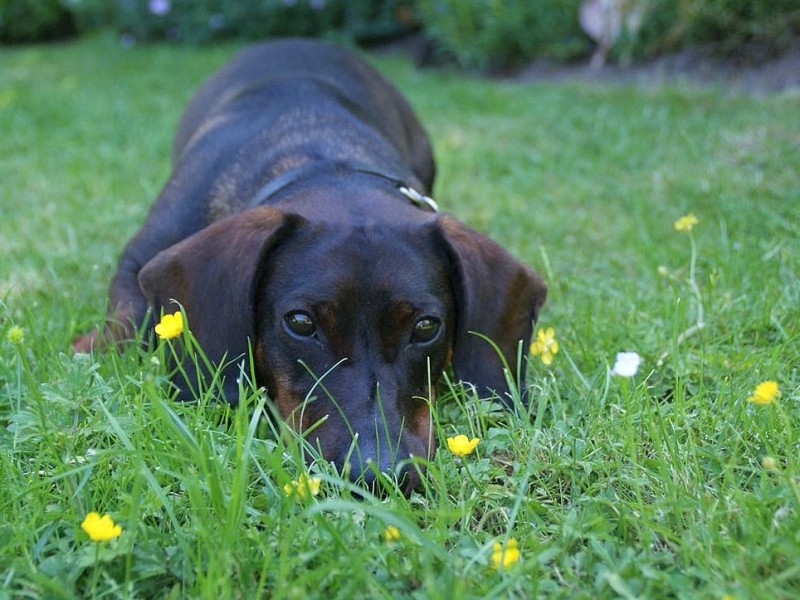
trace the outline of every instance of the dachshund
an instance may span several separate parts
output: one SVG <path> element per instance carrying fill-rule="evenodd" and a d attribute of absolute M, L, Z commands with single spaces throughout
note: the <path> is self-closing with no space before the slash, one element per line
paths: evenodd
<path fill-rule="evenodd" d="M 73 349 L 84 352 L 133 337 L 138 329 L 160 314 L 183 308 L 191 331 L 209 361 L 220 369 L 226 401 L 237 404 L 241 375 L 253 373 L 257 384 L 265 388 L 280 417 L 352 479 L 373 484 L 378 471 L 400 474 L 408 491 L 419 483 L 419 471 L 410 467 L 408 457 L 432 458 L 435 448 L 430 411 L 437 383 L 446 369 L 481 392 L 509 400 L 509 381 L 524 380 L 525 365 L 518 362 L 520 343 L 526 348 L 547 290 L 542 278 L 488 238 L 439 211 L 429 196 L 436 172 L 429 140 L 406 100 L 386 79 L 353 52 L 322 41 L 291 39 L 264 42 L 244 49 L 200 87 L 186 107 L 174 139 L 171 174 L 140 229 L 125 247 L 109 290 L 109 311 L 104 328 L 74 339 Z M 186 359 L 175 382 L 184 400 L 208 373 Z"/>

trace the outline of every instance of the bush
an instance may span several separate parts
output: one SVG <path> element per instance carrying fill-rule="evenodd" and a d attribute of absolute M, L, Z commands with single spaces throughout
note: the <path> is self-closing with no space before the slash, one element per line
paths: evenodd
<path fill-rule="evenodd" d="M 612 50 L 612 56 L 626 60 L 654 56 L 692 45 L 706 45 L 725 55 L 741 58 L 764 59 L 788 49 L 798 42 L 800 35 L 800 0 L 624 0 L 619 0 L 628 21 Z M 491 69 L 512 67 L 537 56 L 569 59 L 587 55 L 592 45 L 579 28 L 577 13 L 582 0 L 418 0 L 425 30 L 443 52 L 453 57 L 461 65 L 468 68 Z"/>
<path fill-rule="evenodd" d="M 34 42 L 105 27 L 115 31 L 128 43 L 166 40 L 187 43 L 201 43 L 230 38 L 253 39 L 281 36 L 312 36 L 331 35 L 357 42 L 372 42 L 398 36 L 419 27 L 414 10 L 414 0 L 228 0 L 0 0 L 0 42 Z"/>
<path fill-rule="evenodd" d="M 75 34 L 76 28 L 72 14 L 57 0 L 0 0 L 0 43 L 21 43 L 60 38 Z"/>
<path fill-rule="evenodd" d="M 676 50 L 684 45 L 688 26 L 691 16 L 690 3 L 695 0 L 628 0 L 626 8 L 634 14 L 635 25 L 631 26 L 629 13 L 622 19 L 626 22 L 620 36 L 616 41 L 612 49 L 612 56 L 625 62 L 633 58 L 648 58 Z"/>
<path fill-rule="evenodd" d="M 539 55 L 565 59 L 585 53 L 589 46 L 588 40 L 581 34 L 577 19 L 579 0 L 419 0 L 419 8 L 425 30 L 443 51 L 453 56 L 460 65 L 467 68 L 498 69 L 512 67 Z"/>
<path fill-rule="evenodd" d="M 721 55 L 742 60 L 762 60 L 784 52 L 797 44 L 800 33 L 800 0 L 785 0 L 778 2 L 771 0 L 631 0 L 628 6 L 636 4 L 642 9 L 643 18 L 640 27 L 635 31 L 626 31 L 616 43 L 614 50 L 616 55 L 643 57 L 654 56 L 688 46 L 704 46 Z"/>
<path fill-rule="evenodd" d="M 202 43 L 231 38 L 254 39 L 282 36 L 331 36 L 358 43 L 375 42 L 395 37 L 423 27 L 437 53 L 452 58 L 464 68 L 487 70 L 509 69 L 541 56 L 564 60 L 588 56 L 593 45 L 578 26 L 580 0 L 91 0 L 0 0 L 0 43 L 17 43 L 53 39 L 102 27 L 111 28 L 128 43 L 168 40 L 184 43 Z M 626 14 L 637 17 L 635 27 L 628 22 L 610 55 L 624 60 L 654 56 L 690 45 L 708 45 L 726 55 L 757 60 L 777 54 L 793 46 L 800 37 L 800 0 L 619 0 Z"/>
<path fill-rule="evenodd" d="M 691 0 L 691 16 L 687 29 L 687 42 L 713 43 L 721 53 L 742 58 L 763 59 L 780 53 L 791 47 L 797 42 L 800 35 L 800 0 Z"/>
<path fill-rule="evenodd" d="M 81 15 L 81 22 L 103 22 L 130 42 L 166 40 L 188 43 L 201 43 L 228 38 L 257 39 L 280 36 L 316 36 L 331 34 L 357 41 L 395 36 L 405 32 L 414 26 L 412 0 L 393 0 L 386 2 L 375 0 L 244 0 L 233 2 L 226 0 L 114 0 L 71 0 L 72 8 Z"/>

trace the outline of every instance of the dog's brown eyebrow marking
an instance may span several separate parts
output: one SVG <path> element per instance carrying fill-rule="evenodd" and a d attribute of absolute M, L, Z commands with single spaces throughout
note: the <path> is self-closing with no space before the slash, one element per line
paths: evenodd
<path fill-rule="evenodd" d="M 386 311 L 386 316 L 392 317 L 396 321 L 402 322 L 412 318 L 418 310 L 414 304 L 407 300 L 398 300 L 390 303 Z"/>
<path fill-rule="evenodd" d="M 338 308 L 337 302 L 329 300 L 308 303 L 316 323 L 317 329 L 324 337 L 330 351 L 336 356 L 342 358 L 352 356 L 353 342 L 353 332 L 344 314 Z"/>

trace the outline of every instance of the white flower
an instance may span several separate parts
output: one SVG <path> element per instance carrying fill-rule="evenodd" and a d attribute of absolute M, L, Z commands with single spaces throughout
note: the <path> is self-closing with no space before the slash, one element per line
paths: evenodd
<path fill-rule="evenodd" d="M 149 0 L 148 5 L 148 10 L 153 14 L 157 16 L 163 16 L 169 13 L 171 9 L 171 4 L 170 0 Z"/>
<path fill-rule="evenodd" d="M 633 377 L 637 372 L 639 367 L 643 361 L 642 357 L 635 352 L 620 352 L 616 354 L 616 360 L 614 365 L 611 370 L 611 374 L 622 377 Z"/>

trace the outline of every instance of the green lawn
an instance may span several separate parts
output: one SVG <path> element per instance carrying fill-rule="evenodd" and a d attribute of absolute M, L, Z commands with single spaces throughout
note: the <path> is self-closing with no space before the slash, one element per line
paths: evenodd
<path fill-rule="evenodd" d="M 569 598 L 797 598 L 800 584 L 800 95 L 752 96 L 681 86 L 654 88 L 484 81 L 450 73 L 416 70 L 404 59 L 375 60 L 411 100 L 433 138 L 440 169 L 435 196 L 441 207 L 494 238 L 545 276 L 551 290 L 539 326 L 552 327 L 562 348 L 549 368 L 531 356 L 529 413 L 510 414 L 445 384 L 436 410 L 439 449 L 418 494 L 354 501 L 332 469 L 315 465 L 322 491 L 312 499 L 286 496 L 283 486 L 300 476 L 296 438 L 277 435 L 260 415 L 264 397 L 250 393 L 248 408 L 232 411 L 218 404 L 178 405 L 165 401 L 163 347 L 152 355 L 132 349 L 122 355 L 71 356 L 68 341 L 102 319 L 107 284 L 122 246 L 139 224 L 167 175 L 172 131 L 192 90 L 236 48 L 124 48 L 104 37 L 74 44 L 1 49 L 0 62 L 0 598 L 25 597 L 396 598 L 558 597 Z M 88 511 L 108 513 L 123 527 L 120 538 L 91 543 L 80 525 Z M 609 375 L 617 351 L 637 351 L 645 361 L 632 379 Z M 521 560 L 499 572 L 492 568 L 493 543 L 517 540 Z M 482 438 L 474 454 L 456 460 L 443 440 L 459 432 Z M 777 380 L 782 395 L 770 406 L 747 402 L 757 383 Z M 691 211 L 700 221 L 689 233 L 674 230 L 673 221 Z M 398 540 L 385 540 L 387 526 L 397 527 Z"/>

